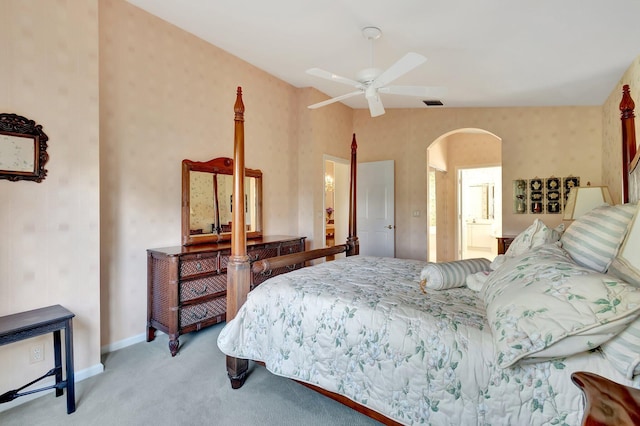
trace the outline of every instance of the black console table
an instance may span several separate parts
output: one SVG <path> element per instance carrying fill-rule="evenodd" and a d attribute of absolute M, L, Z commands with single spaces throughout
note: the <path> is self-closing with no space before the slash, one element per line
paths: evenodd
<path fill-rule="evenodd" d="M 47 307 L 0 317 L 0 346 L 25 339 L 48 333 L 53 332 L 54 354 L 55 367 L 43 376 L 19 388 L 0 395 L 0 403 L 8 402 L 20 396 L 55 388 L 56 397 L 61 396 L 65 387 L 67 391 L 67 414 L 75 412 L 75 389 L 73 359 L 72 318 L 76 315 L 60 305 L 55 305 Z M 46 377 L 55 375 L 55 384 L 44 388 L 18 393 L 23 389 Z M 61 330 L 65 331 L 65 374 L 67 380 L 63 380 L 61 343 Z"/>

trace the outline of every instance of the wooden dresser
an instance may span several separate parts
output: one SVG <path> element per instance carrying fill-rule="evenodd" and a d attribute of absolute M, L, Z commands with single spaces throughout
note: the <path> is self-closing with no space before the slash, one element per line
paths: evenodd
<path fill-rule="evenodd" d="M 179 348 L 179 335 L 200 329 L 224 321 L 226 317 L 226 291 L 227 283 L 226 268 L 231 251 L 231 245 L 228 241 L 222 243 L 147 249 L 148 271 L 148 306 L 147 341 L 152 341 L 155 337 L 155 330 L 161 330 L 169 335 L 169 350 L 174 357 L 177 353 Z M 304 251 L 306 237 L 278 236 L 266 236 L 247 241 L 247 253 L 251 262 L 271 257 Z M 262 274 L 252 274 L 251 288 L 254 288 L 268 278 L 304 266 L 300 264 L 293 267 L 277 270 L 266 276 Z"/>
<path fill-rule="evenodd" d="M 499 236 L 501 237 L 497 237 L 498 245 L 498 254 L 505 254 L 511 244 L 515 238 L 517 236 Z"/>

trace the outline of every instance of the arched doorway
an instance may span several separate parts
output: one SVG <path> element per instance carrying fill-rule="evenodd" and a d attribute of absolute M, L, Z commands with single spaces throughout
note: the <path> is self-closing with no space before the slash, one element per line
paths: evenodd
<path fill-rule="evenodd" d="M 502 167 L 502 141 L 500 137 L 483 129 L 471 128 L 461 128 L 442 135 L 431 143 L 427 149 L 427 162 L 429 173 L 427 221 L 429 226 L 427 260 L 432 261 L 449 261 L 463 258 L 463 246 L 468 239 L 463 242 L 463 237 L 467 229 L 463 229 L 463 221 L 462 212 L 465 201 L 462 197 L 462 190 L 460 184 L 460 170 L 490 167 Z M 502 209 L 487 205 L 485 209 L 493 211 L 493 222 L 490 238 L 494 238 L 501 233 L 502 221 Z M 502 197 L 499 189 L 497 194 L 493 191 L 493 201 L 501 205 Z M 488 196 L 490 190 L 485 185 L 480 192 Z M 493 188 L 501 188 L 502 184 L 493 182 Z M 489 252 L 484 257 L 490 258 L 493 254 Z M 488 182 L 478 182 L 479 187 Z"/>

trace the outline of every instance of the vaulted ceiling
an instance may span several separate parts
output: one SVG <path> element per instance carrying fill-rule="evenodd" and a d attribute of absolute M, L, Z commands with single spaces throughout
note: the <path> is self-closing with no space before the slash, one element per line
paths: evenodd
<path fill-rule="evenodd" d="M 361 31 L 365 26 L 376 26 L 382 30 L 382 37 L 373 43 L 373 65 L 384 70 L 409 51 L 427 56 L 427 62 L 398 79 L 393 84 L 443 86 L 448 90 L 441 100 L 446 107 L 550 106 L 557 105 L 602 105 L 626 69 L 640 53 L 640 0 L 548 0 L 526 1 L 500 0 L 330 0 L 314 1 L 292 0 L 127 0 L 133 4 L 201 38 L 297 87 L 314 87 L 332 98 L 352 91 L 350 87 L 306 74 L 307 69 L 317 67 L 354 80 L 359 70 L 371 66 L 371 42 L 364 38 Z M 426 108 L 421 98 L 381 95 L 386 108 Z M 353 108 L 367 108 L 365 97 L 358 96 L 342 101 Z"/>

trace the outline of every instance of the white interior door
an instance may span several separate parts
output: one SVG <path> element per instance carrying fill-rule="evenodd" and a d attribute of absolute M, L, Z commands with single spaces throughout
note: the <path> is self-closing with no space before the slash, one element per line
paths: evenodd
<path fill-rule="evenodd" d="M 394 164 L 393 160 L 374 162 L 358 163 L 357 180 L 357 234 L 359 238 L 360 250 L 360 255 L 387 257 L 395 257 L 395 231 L 394 208 Z"/>

